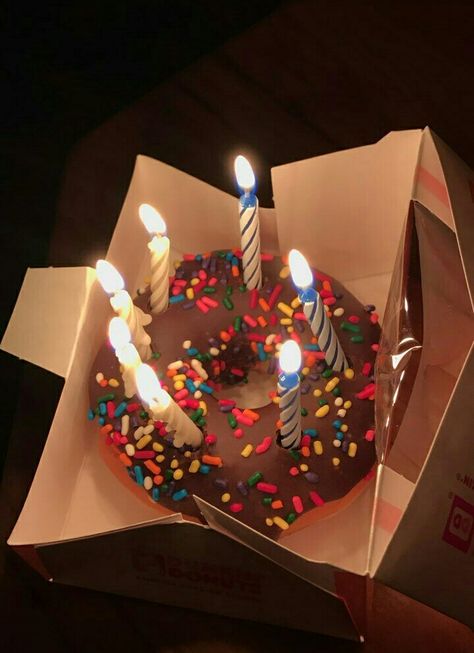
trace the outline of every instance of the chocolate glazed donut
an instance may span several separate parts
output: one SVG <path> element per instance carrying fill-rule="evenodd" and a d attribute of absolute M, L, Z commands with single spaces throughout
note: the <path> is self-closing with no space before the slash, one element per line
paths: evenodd
<path fill-rule="evenodd" d="M 199 496 L 273 539 L 327 513 L 329 506 L 337 507 L 344 497 L 353 496 L 375 463 L 373 394 L 374 388 L 373 368 L 380 332 L 374 306 L 363 307 L 337 280 L 315 271 L 316 287 L 323 297 L 340 343 L 351 366 L 347 371 L 334 373 L 327 366 L 304 315 L 286 266 L 279 257 L 262 256 L 263 287 L 249 292 L 243 285 L 238 254 L 224 251 L 201 256 L 186 256 L 170 285 L 170 308 L 155 317 L 147 328 L 153 342 L 151 364 L 172 396 L 203 431 L 203 444 L 199 449 L 175 448 L 164 424 L 151 422 L 139 398 L 125 399 L 119 365 L 112 349 L 105 341 L 91 369 L 89 418 L 99 421 L 100 436 L 106 443 L 104 454 L 127 484 L 137 484 L 144 498 L 155 501 L 158 509 L 182 513 L 185 518 L 202 519 L 191 495 Z M 303 353 L 301 380 L 302 441 L 299 450 L 286 451 L 277 445 L 279 410 L 276 397 L 279 345 L 290 336 L 298 341 Z M 149 293 L 147 289 L 134 300 L 139 307 L 148 311 Z"/>

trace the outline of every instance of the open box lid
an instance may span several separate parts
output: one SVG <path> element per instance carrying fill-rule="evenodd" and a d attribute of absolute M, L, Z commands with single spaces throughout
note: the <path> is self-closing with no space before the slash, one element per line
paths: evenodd
<path fill-rule="evenodd" d="M 474 173 L 436 136 L 426 129 L 421 148 L 413 195 L 412 217 L 417 236 L 416 246 L 424 272 L 422 283 L 423 317 L 423 344 L 418 371 L 404 418 L 394 443 L 385 458 L 384 473 L 380 475 L 373 526 L 370 573 L 383 582 L 472 626 L 473 622 L 474 587 L 464 580 L 474 573 L 474 474 L 472 451 L 472 388 L 474 384 L 474 320 L 473 316 L 474 248 Z M 439 406 L 427 406 L 436 387 Z M 436 297 L 433 291 L 436 286 L 440 289 Z M 425 305 L 424 293 L 429 297 Z M 423 413 L 430 418 L 423 421 Z M 405 478 L 399 483 L 401 473 Z"/>
<path fill-rule="evenodd" d="M 261 208 L 262 243 L 267 252 L 298 247 L 305 249 L 309 238 L 314 242 L 312 263 L 338 277 L 363 303 L 375 301 L 382 315 L 410 199 L 418 199 L 452 230 L 454 206 L 448 193 L 434 139 L 429 129 L 391 133 L 376 144 L 274 168 L 272 177 L 276 210 Z M 76 538 L 158 522 L 155 507 L 136 500 L 135 496 L 108 474 L 98 459 L 96 439 L 83 425 L 88 403 L 83 387 L 109 315 L 108 303 L 102 292 L 90 284 L 90 272 L 80 270 L 75 278 L 84 301 L 76 304 L 77 321 L 71 319 L 71 330 L 64 339 L 68 344 L 65 362 L 45 365 L 45 355 L 40 356 L 28 330 L 20 331 L 21 315 L 30 315 L 30 323 L 44 329 L 43 315 L 48 314 L 49 345 L 66 335 L 47 303 L 35 312 L 26 302 L 32 291 L 21 297 L 1 347 L 28 360 L 68 376 L 51 431 L 27 501 L 10 540 L 10 544 L 42 543 Z M 118 264 L 129 288 L 136 288 L 145 274 L 147 233 L 135 227 L 138 205 L 145 201 L 159 206 L 164 215 L 174 216 L 169 233 L 176 251 L 183 252 L 235 246 L 239 239 L 235 198 L 162 163 L 140 156 L 107 256 L 110 261 Z M 387 530 L 378 528 L 379 501 L 373 511 L 375 478 L 360 503 L 351 507 L 354 524 L 342 515 L 304 537 L 297 534 L 280 552 L 268 551 L 266 540 L 207 503 L 201 505 L 210 525 L 298 573 L 296 559 L 303 558 L 314 567 L 313 582 L 331 591 L 328 568 L 340 568 L 361 573 L 380 571 L 379 578 L 389 578 L 391 585 L 405 592 L 406 574 L 397 575 L 398 562 L 392 563 L 390 579 L 379 563 L 391 552 L 386 549 L 399 519 L 391 519 L 392 531 L 389 538 L 378 537 Z M 414 484 L 388 468 L 380 467 L 377 490 L 391 513 L 399 518 L 413 494 Z M 468 204 L 464 198 L 456 231 L 469 234 Z M 100 496 L 93 510 L 84 516 L 83 506 Z M 42 508 L 46 495 L 51 508 L 47 519 L 43 519 Z M 41 271 L 30 271 L 28 283 L 39 280 Z M 180 514 L 163 516 L 164 523 L 180 520 Z M 60 474 L 51 474 L 57 460 L 62 460 Z M 383 239 L 373 228 L 380 222 L 383 226 Z M 313 543 L 324 537 L 324 544 L 315 552 Z M 428 591 L 416 598 L 431 603 Z M 58 296 L 55 291 L 51 306 L 57 305 Z M 403 531 L 403 520 L 395 535 Z M 82 329 L 76 328 L 82 315 Z"/>
<path fill-rule="evenodd" d="M 96 278 L 95 270 L 86 267 L 70 268 L 50 268 L 41 269 L 27 269 L 17 301 L 1 343 L 1 348 L 5 351 L 65 378 L 74 355 L 75 348 L 83 322 L 90 290 Z"/>

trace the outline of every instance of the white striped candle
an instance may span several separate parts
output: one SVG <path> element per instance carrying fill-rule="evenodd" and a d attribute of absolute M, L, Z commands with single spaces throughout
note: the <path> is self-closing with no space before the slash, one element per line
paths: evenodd
<path fill-rule="evenodd" d="M 280 428 L 277 442 L 282 447 L 286 449 L 295 449 L 299 447 L 301 439 L 301 409 L 300 382 L 298 371 L 301 365 L 301 352 L 296 342 L 292 340 L 288 340 L 283 345 L 280 351 L 280 364 L 281 372 L 278 378 L 278 382 L 277 389 L 279 398 L 280 420 L 282 424 Z"/>
<path fill-rule="evenodd" d="M 174 431 L 173 442 L 174 446 L 178 448 L 186 444 L 196 448 L 201 445 L 203 438 L 202 432 L 198 427 L 162 387 L 153 369 L 149 365 L 143 364 L 138 367 L 136 375 L 138 390 L 142 399 L 148 406 L 153 419 L 166 422 L 169 430 Z"/>
<path fill-rule="evenodd" d="M 130 398 L 137 394 L 136 377 L 136 371 L 138 367 L 142 362 L 136 348 L 130 341 L 131 334 L 125 321 L 118 317 L 113 317 L 109 324 L 109 339 L 115 350 L 115 353 L 122 366 L 121 372 L 124 385 L 124 393 L 127 398 Z"/>
<path fill-rule="evenodd" d="M 318 292 L 312 287 L 313 277 L 311 270 L 304 256 L 298 250 L 292 249 L 289 255 L 289 264 L 293 281 L 298 290 L 299 296 L 303 306 L 303 310 L 313 334 L 317 337 L 320 350 L 324 352 L 327 365 L 335 371 L 344 371 L 349 365 L 331 322 L 327 315 L 323 301 Z"/>
<path fill-rule="evenodd" d="M 131 339 L 137 350 L 142 360 L 146 360 L 150 358 L 152 353 L 150 345 L 151 339 L 149 335 L 144 330 L 143 326 L 150 323 L 151 317 L 135 306 L 129 294 L 124 288 L 124 282 L 122 277 L 113 265 L 104 260 L 98 260 L 96 264 L 97 277 L 102 287 L 107 294 L 111 295 L 110 302 L 112 307 L 119 317 L 125 321 L 131 333 Z"/>
<path fill-rule="evenodd" d="M 153 314 L 159 314 L 167 309 L 169 301 L 169 258 L 170 242 L 168 238 L 164 235 L 166 231 L 166 225 L 163 219 L 156 209 L 148 204 L 142 204 L 139 208 L 139 215 L 148 232 L 156 234 L 148 244 L 151 255 L 150 307 Z"/>
<path fill-rule="evenodd" d="M 239 213 L 241 240 L 243 279 L 248 290 L 261 288 L 262 282 L 260 247 L 260 234 L 258 212 L 258 199 L 254 193 L 255 179 L 251 165 L 245 157 L 239 155 L 235 160 L 235 172 L 238 184 L 244 191 L 239 200 Z"/>

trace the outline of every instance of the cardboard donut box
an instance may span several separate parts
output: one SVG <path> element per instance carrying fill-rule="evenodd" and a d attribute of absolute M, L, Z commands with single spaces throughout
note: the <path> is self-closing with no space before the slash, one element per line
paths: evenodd
<path fill-rule="evenodd" d="M 28 269 L 1 348 L 66 379 L 40 462 L 26 501 L 8 543 L 48 580 L 354 639 L 363 638 L 366 603 L 365 580 L 369 576 L 473 627 L 474 586 L 465 582 L 474 572 L 474 458 L 472 448 L 472 389 L 474 381 L 472 290 L 474 279 L 474 174 L 430 129 L 392 132 L 375 144 L 279 166 L 272 170 L 274 209 L 260 209 L 262 250 L 276 254 L 296 247 L 312 254 L 311 262 L 340 280 L 363 303 L 375 303 L 383 325 L 375 402 L 377 471 L 349 506 L 276 543 L 196 496 L 207 526 L 186 521 L 179 513 L 162 516 L 154 504 L 141 501 L 102 461 L 95 426 L 86 421 L 90 370 L 110 317 L 109 301 L 95 281 L 95 271 L 87 267 Z M 138 155 L 130 186 L 106 257 L 119 268 L 129 289 L 138 288 L 147 274 L 146 231 L 137 225 L 137 208 L 143 201 L 158 206 L 167 219 L 173 248 L 178 253 L 235 247 L 240 242 L 235 198 L 161 162 Z M 409 320 L 414 305 L 423 313 L 423 327 L 417 330 Z"/>

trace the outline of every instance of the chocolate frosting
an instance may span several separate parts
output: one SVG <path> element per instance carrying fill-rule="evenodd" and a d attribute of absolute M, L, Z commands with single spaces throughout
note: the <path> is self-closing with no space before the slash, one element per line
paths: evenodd
<path fill-rule="evenodd" d="M 317 436 L 311 433 L 309 447 L 291 452 L 280 448 L 276 442 L 279 407 L 269 399 L 267 405 L 261 406 L 262 386 L 276 391 L 278 368 L 270 352 L 264 352 L 270 357 L 262 362 L 247 338 L 247 333 L 283 335 L 283 341 L 291 336 L 279 321 L 287 317 L 276 305 L 268 313 L 258 302 L 256 308 L 250 308 L 250 292 L 241 288 L 242 276 L 233 276 L 230 262 L 220 253 L 204 263 L 209 278 L 216 277 L 215 293 L 208 295 L 219 304 L 205 313 L 187 300 L 173 304 L 162 314 L 153 316 L 152 324 L 146 328 L 152 339 L 152 350 L 160 355 L 150 361 L 171 394 L 175 392 L 172 381 L 166 374 L 169 364 L 179 360 L 188 364 L 196 354 L 189 355 L 182 345 L 189 339 L 193 348 L 203 355 L 210 351 L 212 338 L 227 347 L 215 360 L 225 360 L 225 370 L 216 376 L 212 374 L 212 360 L 203 362 L 217 388 L 210 394 L 202 393 L 207 409 L 203 434 L 216 436 L 216 442 L 208 445 L 204 439 L 201 449 L 193 451 L 176 449 L 167 437 L 161 437 L 156 429 L 146 450 L 151 450 L 153 442 L 162 443 L 164 460 L 157 462 L 168 489 L 161 487 L 157 508 L 161 506 L 190 518 L 202 518 L 192 497 L 194 493 L 226 512 L 239 503 L 243 508 L 233 516 L 271 538 L 278 539 L 283 530 L 265 521 L 276 516 L 298 522 L 293 496 L 300 497 L 305 515 L 311 510 L 316 519 L 319 511 L 309 493 L 315 491 L 325 503 L 344 498 L 371 470 L 375 461 L 374 443 L 365 438 L 366 431 L 374 428 L 374 411 L 372 398 L 358 398 L 357 394 L 373 382 L 373 367 L 376 353 L 371 347 L 379 341 L 380 330 L 372 313 L 373 307 L 365 307 L 336 280 L 320 273 L 315 275 L 315 287 L 321 291 L 323 280 L 336 301 L 329 309 L 344 308 L 344 315 L 331 318 L 341 345 L 355 373 L 353 380 L 346 378 L 342 371 L 328 375 L 324 361 L 318 360 L 301 380 L 302 430 L 316 429 Z M 92 366 L 90 384 L 91 410 L 97 410 L 97 399 L 113 391 L 115 406 L 123 400 L 123 388 L 118 362 L 109 344 L 105 342 Z M 236 437 L 228 421 L 228 413 L 221 412 L 219 399 L 242 393 L 245 384 L 228 371 L 237 366 L 248 378 L 245 403 L 237 400 L 237 409 L 254 408 L 260 418 L 250 427 L 237 424 L 244 432 L 242 437 Z M 282 263 L 280 258 L 261 262 L 264 282 L 258 296 L 267 301 L 274 286 L 278 283 L 284 287 L 277 301 L 289 306 L 297 295 L 290 277 L 281 278 Z M 219 334 L 234 324 L 235 317 L 248 315 L 256 319 L 261 315 L 268 324 L 254 328 L 244 326 L 229 342 L 223 343 Z M 194 458 L 201 460 L 203 454 L 220 457 L 223 467 L 211 466 L 209 473 L 190 473 L 187 469 Z M 135 481 L 134 467 L 138 464 L 144 476 L 153 476 L 141 460 L 132 459 L 132 466 L 127 468 L 117 461 L 118 472 L 128 484 Z M 294 331 L 301 340 L 301 348 L 315 343 L 307 321 L 293 319 Z M 182 261 L 176 277 L 189 281 L 201 269 L 202 261 Z M 261 472 L 263 482 L 278 486 L 275 494 L 264 493 L 246 482 L 256 472 Z M 135 445 L 133 432 L 138 425 L 146 424 L 140 409 L 132 413 L 128 441 Z M 185 474 L 181 480 L 166 482 L 173 458 Z M 97 372 L 120 382 L 117 388 L 101 387 L 96 380 Z M 343 400 L 353 402 L 344 417 L 338 417 L 337 411 L 344 407 L 335 405 L 337 391 Z M 149 292 L 145 291 L 135 299 L 135 304 L 149 312 Z M 267 435 L 273 439 L 267 451 L 257 455 L 255 448 Z M 111 444 L 106 455 L 118 458 L 125 445 Z M 314 414 L 323 401 L 331 407 L 327 416 L 319 418 Z M 339 379 L 335 393 L 324 390 L 327 384 L 336 375 Z M 176 502 L 171 495 L 184 487 L 188 496 Z M 104 419 L 120 433 L 120 418 Z M 274 509 L 269 505 L 269 498 L 282 501 L 283 507 Z M 322 443 L 323 454 L 317 455 L 313 445 L 317 439 Z M 248 458 L 240 454 L 249 443 L 254 447 Z M 347 454 L 351 442 L 358 446 L 353 458 Z M 229 311 L 222 302 L 227 296 L 234 307 Z M 279 318 L 276 327 L 270 324 L 272 312 Z M 343 438 L 341 447 L 336 447 L 337 433 Z M 353 342 L 354 336 L 363 336 L 363 342 Z M 222 502 L 224 494 L 230 494 L 230 501 Z M 197 296 L 203 298 L 207 294 L 201 289 Z M 314 390 L 321 390 L 321 396 L 314 396 Z M 113 442 L 109 434 L 100 436 Z M 336 466 L 333 461 L 335 457 L 341 462 Z M 141 402 L 136 397 L 129 402 Z"/>

